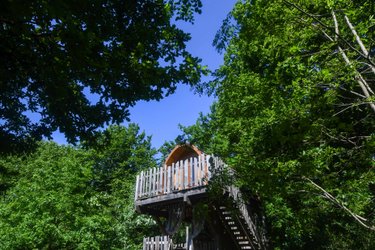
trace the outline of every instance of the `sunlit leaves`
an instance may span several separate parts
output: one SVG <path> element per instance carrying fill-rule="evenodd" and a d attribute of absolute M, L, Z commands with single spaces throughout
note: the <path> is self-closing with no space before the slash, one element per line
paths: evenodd
<path fill-rule="evenodd" d="M 368 38 L 373 36 L 373 32 L 369 32 L 373 5 L 371 1 L 363 1 L 359 4 L 352 1 L 239 1 L 231 13 L 237 32 L 228 38 L 227 30 L 231 28 L 227 20 L 216 38 L 218 47 L 226 46 L 225 63 L 216 73 L 217 78 L 214 85 L 218 99 L 211 114 L 200 118 L 194 126 L 184 129 L 202 148 L 220 156 L 237 171 L 241 184 L 262 199 L 269 224 L 269 237 L 276 249 L 360 248 L 367 249 L 373 248 L 374 233 L 362 226 L 338 204 L 342 204 L 367 220 L 370 225 L 374 225 L 374 195 L 370 192 L 373 175 L 373 157 L 374 115 L 365 103 L 367 99 L 361 97 L 355 71 L 345 63 L 338 51 L 338 44 L 346 48 L 346 52 L 353 62 L 351 66 L 360 69 L 364 59 L 359 57 L 352 32 L 344 27 L 345 23 L 340 18 L 340 42 L 328 39 L 326 34 L 333 36 L 332 7 L 340 14 L 345 13 L 355 22 L 357 30 L 369 47 Z M 320 190 L 305 179 L 309 178 L 333 195 L 339 202 L 333 202 Z M 354 49 L 350 48 L 346 42 L 353 43 Z M 367 71 L 366 79 L 373 79 Z"/>
<path fill-rule="evenodd" d="M 139 126 L 132 124 L 127 128 L 115 126 L 110 128 L 99 136 L 98 149 L 80 149 L 64 146 L 59 146 L 53 143 L 41 143 L 35 153 L 22 157 L 16 156 L 2 157 L 0 161 L 2 167 L 9 170 L 3 175 L 10 178 L 1 180 L 1 184 L 8 184 L 1 194 L 0 207 L 0 248 L 5 249 L 118 249 L 139 249 L 144 235 L 148 232 L 155 229 L 155 225 L 150 218 L 136 214 L 133 203 L 135 175 L 139 169 L 150 167 L 155 165 L 153 158 L 155 152 L 150 146 L 150 138 L 139 132 Z M 10 170 L 14 171 L 14 176 L 10 175 Z"/>

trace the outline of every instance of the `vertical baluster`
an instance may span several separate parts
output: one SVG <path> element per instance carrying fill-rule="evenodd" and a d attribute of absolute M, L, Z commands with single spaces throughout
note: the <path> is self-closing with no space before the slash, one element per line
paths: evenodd
<path fill-rule="evenodd" d="M 171 191 L 175 190 L 176 184 L 176 164 L 174 163 L 172 164 L 171 177 Z"/>
<path fill-rule="evenodd" d="M 154 195 L 157 194 L 158 180 L 158 170 L 159 170 L 158 168 L 154 168 Z"/>
<path fill-rule="evenodd" d="M 145 179 L 147 179 L 146 183 L 147 187 L 146 188 L 146 193 L 147 191 L 146 195 L 149 196 L 150 192 L 149 194 L 150 179 L 150 170 L 148 170 L 147 173 L 147 178 Z"/>
<path fill-rule="evenodd" d="M 163 194 L 167 193 L 168 183 L 168 170 L 167 165 L 164 165 L 164 169 L 163 184 Z"/>
<path fill-rule="evenodd" d="M 201 173 L 200 169 L 201 161 L 201 155 L 199 155 L 198 158 L 197 173 L 197 185 L 200 186 L 201 184 Z"/>
<path fill-rule="evenodd" d="M 158 193 L 161 194 L 163 193 L 164 181 L 163 179 L 164 167 L 160 167 L 159 170 L 159 182 L 158 189 Z"/>
<path fill-rule="evenodd" d="M 180 177 L 180 170 L 179 172 L 180 168 L 180 162 L 177 162 L 176 165 L 176 187 L 177 191 L 179 189 Z"/>
<path fill-rule="evenodd" d="M 139 190 L 140 194 L 139 197 L 142 197 L 143 195 L 143 189 L 144 191 L 143 186 L 144 182 L 143 178 L 144 180 L 143 171 L 141 171 L 140 176 L 140 192 Z"/>
<path fill-rule="evenodd" d="M 203 153 L 201 156 L 200 173 L 201 171 L 201 185 L 203 185 L 203 180 L 205 176 L 204 175 L 204 160 L 205 158 Z"/>
<path fill-rule="evenodd" d="M 207 181 L 208 181 L 210 177 L 209 166 L 209 161 L 210 157 L 208 154 L 205 158 L 205 169 L 206 183 L 207 185 Z"/>
<path fill-rule="evenodd" d="M 158 179 L 159 175 L 159 168 L 155 168 L 154 171 L 154 195 L 158 194 L 157 193 L 157 189 L 159 184 L 159 177 Z"/>
<path fill-rule="evenodd" d="M 198 179 L 197 181 L 198 175 L 197 176 L 198 172 L 197 174 L 198 168 L 198 158 L 194 157 L 194 179 L 193 186 L 198 186 Z"/>
<path fill-rule="evenodd" d="M 188 175 L 188 160 L 186 159 L 183 164 L 183 176 L 184 176 L 183 178 L 182 189 L 186 189 L 187 187 L 188 177 L 187 179 Z"/>
<path fill-rule="evenodd" d="M 160 168 L 158 167 L 159 168 L 155 168 L 155 181 L 156 179 L 155 184 L 155 189 L 154 191 L 156 196 L 158 193 L 158 191 L 160 183 L 159 176 L 160 178 Z"/>
<path fill-rule="evenodd" d="M 152 168 L 152 195 L 155 195 L 156 191 L 156 185 L 158 180 L 157 179 L 157 170 L 156 168 Z"/>
<path fill-rule="evenodd" d="M 163 172 L 164 174 L 164 167 L 160 167 L 159 170 L 160 171 L 159 178 L 159 184 L 158 191 L 159 195 L 161 193 L 163 193 L 163 189 L 165 184 L 164 183 Z"/>
<path fill-rule="evenodd" d="M 172 177 L 171 173 L 172 169 L 172 166 L 168 166 L 170 167 L 167 166 L 168 176 L 167 179 L 167 193 L 170 193 L 171 191 L 171 186 L 172 180 L 171 182 Z"/>
<path fill-rule="evenodd" d="M 147 238 L 143 238 L 143 250 L 147 250 Z"/>
<path fill-rule="evenodd" d="M 148 171 L 149 170 L 145 171 L 144 180 L 144 195 L 148 195 Z"/>
<path fill-rule="evenodd" d="M 182 166 L 183 166 L 181 161 L 179 161 L 178 164 L 178 190 L 182 189 L 181 188 L 181 170 Z"/>
<path fill-rule="evenodd" d="M 148 184 L 148 188 L 149 196 L 151 196 L 152 192 L 152 167 L 149 171 Z"/>
<path fill-rule="evenodd" d="M 177 162 L 176 165 L 176 189 L 178 190 L 180 186 L 180 178 L 181 180 L 180 173 L 180 162 Z"/>
<path fill-rule="evenodd" d="M 181 160 L 180 163 L 180 183 L 179 190 L 183 189 L 184 187 L 184 161 Z"/>
<path fill-rule="evenodd" d="M 155 190 L 156 180 L 155 178 L 156 176 L 155 171 L 156 173 L 156 168 L 152 168 L 151 173 L 151 194 L 153 197 Z"/>
<path fill-rule="evenodd" d="M 155 240 L 155 242 L 156 248 L 154 249 L 159 250 L 160 250 L 159 245 L 160 244 L 159 241 L 160 239 L 158 235 Z"/>
<path fill-rule="evenodd" d="M 150 169 L 149 171 L 148 186 L 148 191 L 150 197 L 152 193 L 152 170 L 154 169 Z"/>
<path fill-rule="evenodd" d="M 136 180 L 135 195 L 134 200 L 136 201 L 138 199 L 139 185 L 139 177 L 141 176 L 137 175 Z"/>
<path fill-rule="evenodd" d="M 188 171 L 189 169 L 188 174 L 188 183 L 189 187 L 192 187 L 193 185 L 193 169 L 194 167 L 193 162 L 193 158 L 191 157 L 189 161 L 189 165 L 188 163 L 189 166 Z"/>

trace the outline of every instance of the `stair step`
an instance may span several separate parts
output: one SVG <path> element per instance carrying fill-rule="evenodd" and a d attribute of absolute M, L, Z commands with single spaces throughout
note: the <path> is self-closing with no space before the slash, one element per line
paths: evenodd
<path fill-rule="evenodd" d="M 245 245 L 250 244 L 249 241 L 239 241 L 237 242 L 241 245 Z"/>
<path fill-rule="evenodd" d="M 236 239 L 239 240 L 243 240 L 247 237 L 241 236 L 237 236 Z"/>

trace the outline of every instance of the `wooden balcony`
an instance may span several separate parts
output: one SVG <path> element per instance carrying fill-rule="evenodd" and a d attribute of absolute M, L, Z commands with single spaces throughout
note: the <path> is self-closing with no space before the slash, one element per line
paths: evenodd
<path fill-rule="evenodd" d="M 152 168 L 141 172 L 136 179 L 135 201 L 136 207 L 159 204 L 163 202 L 170 202 L 176 199 L 180 199 L 186 197 L 192 198 L 192 197 L 205 195 L 208 181 L 211 178 L 210 155 L 201 154 L 195 157 L 191 157 L 187 159 L 180 160 L 171 164 L 172 165 L 156 168 Z"/>
<path fill-rule="evenodd" d="M 211 179 L 227 173 L 230 178 L 235 178 L 234 171 L 227 167 L 225 163 L 218 158 L 206 155 L 194 146 L 187 144 L 176 146 L 167 158 L 163 167 L 149 169 L 141 172 L 136 179 L 135 202 L 136 210 L 141 213 L 152 215 L 160 229 L 160 233 L 166 236 L 160 236 L 144 238 L 143 249 L 148 250 L 163 249 L 182 250 L 193 249 L 197 250 L 230 249 L 268 249 L 268 243 L 264 230 L 258 230 L 259 225 L 265 229 L 264 216 L 256 211 L 260 204 L 255 200 L 251 203 L 243 199 L 240 189 L 236 187 L 231 183 L 227 183 L 222 189 L 224 195 L 213 199 L 207 204 L 208 193 L 207 189 Z M 182 224 L 186 227 L 186 240 L 177 244 L 170 239 L 182 239 L 179 237 L 172 238 L 175 235 L 181 236 Z M 195 212 L 202 208 L 201 204 L 205 204 L 204 215 Z M 254 210 L 247 211 L 252 204 L 256 206 Z"/>

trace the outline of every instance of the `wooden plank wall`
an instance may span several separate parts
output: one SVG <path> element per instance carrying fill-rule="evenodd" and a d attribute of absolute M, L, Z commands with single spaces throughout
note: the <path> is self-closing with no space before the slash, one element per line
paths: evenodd
<path fill-rule="evenodd" d="M 166 166 L 157 168 L 153 168 L 143 171 L 137 176 L 136 181 L 135 200 L 157 196 L 174 192 L 198 187 L 207 185 L 208 180 L 211 176 L 209 165 L 209 160 L 211 156 L 203 154 L 197 157 L 194 157 L 174 163 L 170 166 Z M 217 160 L 213 161 L 217 163 Z"/>

